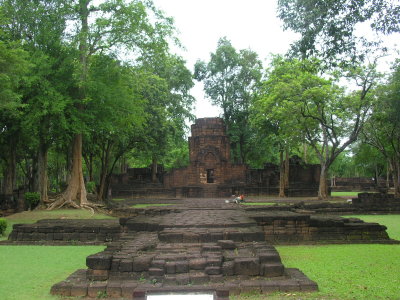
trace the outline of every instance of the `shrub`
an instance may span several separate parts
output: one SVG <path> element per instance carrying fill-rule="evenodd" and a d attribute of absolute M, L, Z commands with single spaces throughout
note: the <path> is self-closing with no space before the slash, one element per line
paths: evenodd
<path fill-rule="evenodd" d="M 0 237 L 2 234 L 3 236 L 5 232 L 7 227 L 7 223 L 6 219 L 4 219 L 0 218 Z"/>
<path fill-rule="evenodd" d="M 32 210 L 33 209 L 39 204 L 40 198 L 40 194 L 36 192 L 27 192 L 24 194 L 26 206 L 30 209 Z"/>
<path fill-rule="evenodd" d="M 96 191 L 96 183 L 94 181 L 90 181 L 86 183 L 86 189 L 88 193 L 95 193 Z"/>

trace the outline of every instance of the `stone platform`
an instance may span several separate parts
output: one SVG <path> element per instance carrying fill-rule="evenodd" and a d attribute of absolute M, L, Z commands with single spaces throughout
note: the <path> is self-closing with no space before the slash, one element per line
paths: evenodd
<path fill-rule="evenodd" d="M 122 231 L 119 240 L 108 244 L 107 248 L 102 252 L 89 256 L 86 262 L 89 269 L 77 271 L 64 281 L 53 286 L 50 293 L 65 296 L 97 297 L 102 294 L 115 299 L 143 299 L 147 293 L 172 292 L 201 292 L 212 291 L 215 295 L 215 299 L 229 299 L 229 293 L 238 293 L 252 291 L 267 293 L 279 291 L 317 291 L 317 285 L 298 270 L 285 268 L 276 249 L 265 242 L 264 233 L 253 218 L 249 217 L 243 210 L 236 208 L 200 208 L 196 207 L 169 214 L 153 216 L 140 216 L 132 218 L 120 218 Z"/>
<path fill-rule="evenodd" d="M 228 299 L 229 293 L 234 294 L 251 291 L 262 293 L 302 291 L 317 291 L 317 285 L 298 270 L 285 268 L 273 244 L 336 243 L 396 243 L 388 237 L 385 226 L 373 223 L 364 223 L 359 219 L 317 216 L 284 210 L 283 211 L 248 208 L 219 199 L 202 199 L 197 201 L 181 201 L 175 205 L 165 207 L 131 210 L 118 220 L 42 220 L 35 224 L 15 225 L 7 243 L 40 243 L 47 244 L 70 243 L 76 244 L 95 243 L 108 245 L 104 251 L 87 257 L 87 269 L 77 271 L 63 281 L 54 285 L 51 290 L 52 294 L 93 298 L 106 296 L 111 299 L 144 299 L 147 293 L 193 292 L 213 292 L 216 299 Z"/>

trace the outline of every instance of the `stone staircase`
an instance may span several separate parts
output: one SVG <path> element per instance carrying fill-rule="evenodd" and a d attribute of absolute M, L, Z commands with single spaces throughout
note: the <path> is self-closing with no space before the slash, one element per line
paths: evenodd
<path fill-rule="evenodd" d="M 98 297 L 94 294 L 106 293 L 109 298 L 122 299 L 145 299 L 147 293 L 170 291 L 181 292 L 200 291 L 213 291 L 216 299 L 229 299 L 229 292 L 237 293 L 251 291 L 270 293 L 276 291 L 310 291 L 317 290 L 317 285 L 296 269 L 285 269 L 275 248 L 265 242 L 263 233 L 260 227 L 242 211 L 237 209 L 204 209 L 197 208 L 155 217 L 143 216 L 120 219 L 123 232 L 118 242 L 113 242 L 102 252 L 87 257 L 88 269 L 84 272 L 80 271 L 71 275 L 67 280 L 53 286 L 52 293 L 67 296 Z"/>

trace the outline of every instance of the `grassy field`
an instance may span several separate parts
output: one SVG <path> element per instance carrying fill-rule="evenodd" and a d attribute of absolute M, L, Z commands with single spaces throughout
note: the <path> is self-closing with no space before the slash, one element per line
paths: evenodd
<path fill-rule="evenodd" d="M 248 294 L 237 296 L 231 296 L 232 300 L 290 299 L 400 299 L 400 245 L 372 245 L 339 245 L 317 246 L 281 246 L 277 247 L 285 266 L 298 268 L 319 284 L 320 292 L 310 294 L 294 293 L 270 295 L 254 295 Z M 87 255 L 101 251 L 105 247 L 81 246 L 67 246 L 63 247 L 45 246 L 0 246 L 0 300 L 52 300 L 61 299 L 48 294 L 51 286 L 55 283 L 64 279 L 78 268 L 85 268 L 85 259 Z M 65 218 L 69 217 L 80 218 L 85 217 L 104 218 L 108 216 L 100 215 L 90 216 L 90 212 L 80 211 L 61 211 L 59 212 L 27 212 L 22 215 L 16 215 L 6 218 L 13 221 L 22 220 L 31 222 L 38 218 Z M 400 240 L 400 215 L 370 215 L 366 216 L 356 216 L 370 222 L 378 222 L 387 226 L 390 237 Z"/>
<path fill-rule="evenodd" d="M 56 283 L 65 279 L 69 275 L 78 269 L 86 268 L 85 261 L 87 256 L 104 250 L 104 246 L 81 246 L 77 247 L 73 246 L 0 246 L 0 299 L 5 300 L 56 300 L 61 298 L 49 294 L 51 286 Z"/>
<path fill-rule="evenodd" d="M 360 192 L 331 192 L 331 196 L 333 197 L 338 196 L 342 197 L 349 196 L 358 196 L 359 193 L 362 193 Z"/>

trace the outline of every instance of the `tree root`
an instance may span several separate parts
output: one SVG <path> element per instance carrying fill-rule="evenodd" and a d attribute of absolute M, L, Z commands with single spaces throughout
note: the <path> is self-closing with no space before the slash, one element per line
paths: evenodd
<path fill-rule="evenodd" d="M 86 209 L 91 211 L 93 216 L 96 211 L 100 210 L 105 206 L 103 204 L 91 203 L 93 202 L 86 201 L 80 205 L 78 204 L 74 201 L 65 197 L 63 193 L 54 199 L 52 199 L 47 202 L 46 201 L 47 206 L 46 210 L 52 210 L 59 209 L 64 207 L 68 207 L 78 209 Z"/>

